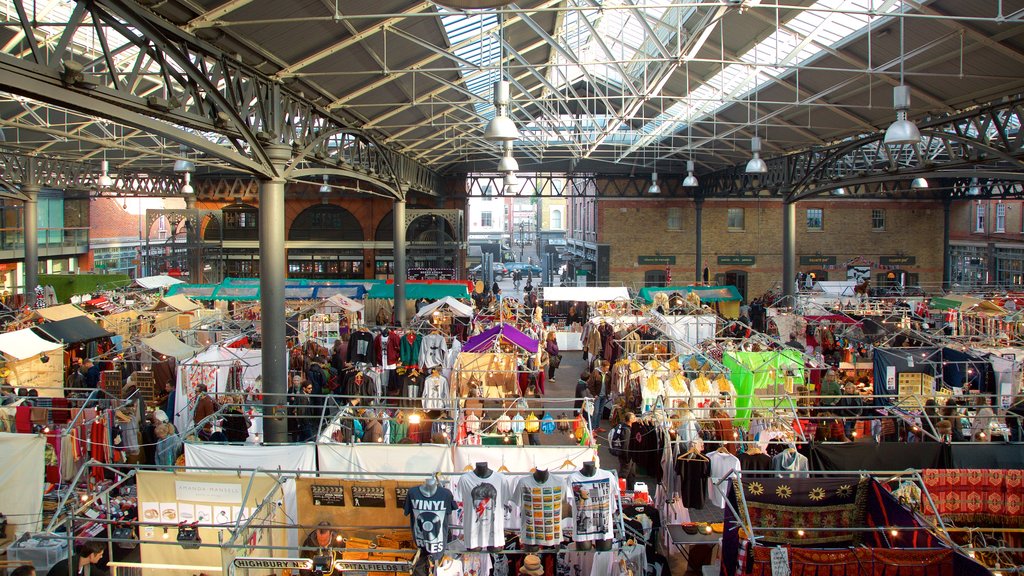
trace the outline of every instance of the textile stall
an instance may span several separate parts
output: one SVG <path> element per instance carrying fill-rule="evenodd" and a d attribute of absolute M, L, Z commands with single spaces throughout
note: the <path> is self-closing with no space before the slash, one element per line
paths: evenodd
<path fill-rule="evenodd" d="M 5 361 L 0 369 L 0 376 L 6 385 L 16 388 L 36 389 L 41 397 L 63 397 L 64 374 L 63 345 L 40 337 L 34 330 L 27 328 L 0 334 L 0 351 Z"/>
<path fill-rule="evenodd" d="M 335 294 L 328 298 L 318 301 L 311 307 L 301 312 L 297 327 L 298 339 L 301 344 L 311 341 L 329 350 L 343 333 L 347 333 L 353 328 L 363 324 L 363 304 L 341 294 Z M 309 290 L 317 290 L 314 286 Z"/>
<path fill-rule="evenodd" d="M 258 398 L 262 393 L 262 372 L 261 351 L 227 346 L 214 346 L 178 364 L 174 414 L 169 415 L 179 432 L 192 429 L 192 418 L 198 396 L 196 387 L 201 383 L 207 385 L 208 393 L 213 396 L 229 393 L 242 396 L 244 401 Z M 250 407 L 246 410 L 252 424 L 249 431 L 254 434 L 262 434 L 262 417 L 256 413 L 254 408 Z"/>
<path fill-rule="evenodd" d="M 683 312 L 689 312 L 697 309 L 692 304 L 698 301 L 700 306 L 708 306 L 724 318 L 735 319 L 739 317 L 739 309 L 742 297 L 736 287 L 729 285 L 723 286 L 683 286 L 645 287 L 640 290 L 638 297 L 650 304 L 654 304 L 656 294 L 664 294 L 668 295 L 669 304 L 662 314 L 671 315 Z M 691 294 L 699 297 L 699 301 L 692 299 Z"/>
<path fill-rule="evenodd" d="M 540 349 L 540 342 L 528 336 L 509 324 L 499 324 L 467 339 L 454 365 L 451 384 L 453 397 L 471 397 L 494 398 L 516 397 L 525 394 L 529 386 L 531 373 Z M 535 383 L 539 392 L 543 393 L 546 374 L 537 370 Z"/>
<path fill-rule="evenodd" d="M 415 316 L 415 303 L 419 300 L 435 301 L 448 297 L 462 301 L 470 301 L 469 289 L 465 282 L 449 283 L 431 283 L 410 281 L 406 286 L 406 317 L 411 318 Z M 383 309 L 389 323 L 394 317 L 393 311 L 394 301 L 394 284 L 374 284 L 366 295 L 364 315 L 368 320 L 377 318 L 379 312 Z"/>
<path fill-rule="evenodd" d="M 420 328 L 440 330 L 444 335 L 452 335 L 458 333 L 464 334 L 473 317 L 474 313 L 471 305 L 460 301 L 450 296 L 446 296 L 436 301 L 428 304 L 421 308 L 411 320 L 412 329 Z"/>
<path fill-rule="evenodd" d="M 736 419 L 741 422 L 749 421 L 753 409 L 770 410 L 781 409 L 794 415 L 795 403 L 786 397 L 795 394 L 805 384 L 804 375 L 804 361 L 802 353 L 796 350 L 781 350 L 764 352 L 727 351 L 723 356 L 722 362 L 729 371 L 729 378 L 736 390 Z"/>
<path fill-rule="evenodd" d="M 619 311 L 625 311 L 629 306 L 629 291 L 624 287 L 563 286 L 542 288 L 542 303 L 549 330 L 554 330 L 560 350 L 573 351 L 584 350 L 581 336 L 583 327 L 591 317 L 607 315 Z"/>

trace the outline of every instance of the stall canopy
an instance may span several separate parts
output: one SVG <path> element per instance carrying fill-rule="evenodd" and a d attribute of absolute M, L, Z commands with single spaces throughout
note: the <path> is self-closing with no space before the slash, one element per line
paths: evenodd
<path fill-rule="evenodd" d="M 350 299 L 359 300 L 363 299 L 367 292 L 367 288 L 360 284 L 354 284 L 352 285 L 336 285 L 312 286 L 315 291 L 315 297 L 320 299 L 329 298 L 336 295 L 344 296 Z"/>
<path fill-rule="evenodd" d="M 955 309 L 964 312 L 968 312 L 998 316 L 1004 316 L 1010 314 L 1007 310 L 990 301 L 970 296 L 956 295 L 947 295 L 940 297 L 935 297 L 930 302 L 930 308 L 937 310 Z"/>
<path fill-rule="evenodd" d="M 834 296 L 855 296 L 854 289 L 856 285 L 856 281 L 850 280 L 845 281 L 815 281 L 814 286 L 815 290 L 823 292 L 827 295 Z"/>
<path fill-rule="evenodd" d="M 327 306 L 331 306 L 354 312 L 362 311 L 365 308 L 363 304 L 345 296 L 339 294 L 335 294 L 328 298 L 325 303 Z"/>
<path fill-rule="evenodd" d="M 162 297 L 151 309 L 154 310 L 171 310 L 179 312 L 190 312 L 202 308 L 201 305 L 182 294 L 167 296 Z"/>
<path fill-rule="evenodd" d="M 802 353 L 796 350 L 782 350 L 765 352 L 728 352 L 723 357 L 723 363 L 730 371 L 730 379 L 736 389 L 737 397 L 735 402 L 737 420 L 745 421 L 750 418 L 751 408 L 772 407 L 768 402 L 774 401 L 790 403 L 790 399 L 780 400 L 788 394 L 795 394 L 796 387 L 804 383 L 803 370 L 804 362 Z"/>
<path fill-rule="evenodd" d="M 0 352 L 16 360 L 24 360 L 43 353 L 56 351 L 61 349 L 62 345 L 39 337 L 30 327 L 25 329 L 0 334 Z"/>
<path fill-rule="evenodd" d="M 432 284 L 410 283 L 406 285 L 406 300 L 416 300 L 420 299 L 437 300 L 447 297 L 466 300 L 470 297 L 468 289 L 465 283 L 451 284 Z M 372 286 L 366 297 L 372 299 L 394 299 L 394 284 L 379 284 Z"/>
<path fill-rule="evenodd" d="M 531 338 L 514 327 L 508 324 L 500 324 L 475 336 L 470 337 L 463 346 L 463 352 L 485 352 L 492 351 L 495 345 L 501 341 L 508 342 L 530 353 L 538 353 L 539 341 Z"/>
<path fill-rule="evenodd" d="M 158 275 L 134 279 L 135 283 L 141 287 L 148 290 L 166 288 L 180 284 L 184 284 L 184 281 L 167 275 Z"/>
<path fill-rule="evenodd" d="M 425 306 L 415 315 L 418 317 L 428 316 L 436 310 L 445 308 L 451 311 L 455 316 L 466 317 L 472 317 L 473 313 L 472 307 L 451 297 L 447 296 Z"/>
<path fill-rule="evenodd" d="M 189 358 L 196 354 L 198 350 L 182 342 L 170 331 L 165 331 L 151 337 L 141 339 L 142 343 L 152 348 L 155 352 L 181 360 Z"/>
<path fill-rule="evenodd" d="M 179 284 L 169 287 L 167 294 L 168 296 L 183 295 L 195 300 L 205 301 L 214 300 L 214 294 L 219 285 L 217 284 Z"/>
<path fill-rule="evenodd" d="M 88 314 L 76 306 L 71 304 L 65 304 L 56 306 L 41 308 L 34 310 L 37 315 L 48 321 L 58 321 L 78 317 L 87 317 Z"/>
<path fill-rule="evenodd" d="M 670 293 L 677 293 L 684 297 L 692 292 L 696 293 L 704 304 L 718 304 L 720 313 L 727 318 L 737 318 L 739 314 L 739 303 L 743 299 L 736 287 L 729 285 L 723 286 L 678 286 L 656 287 L 645 287 L 640 290 L 639 297 L 649 303 L 654 303 L 654 294 L 662 292 Z"/>
<path fill-rule="evenodd" d="M 80 316 L 62 320 L 46 322 L 32 328 L 42 336 L 64 344 L 75 344 L 113 336 L 113 333 L 109 332 L 88 317 Z"/>
<path fill-rule="evenodd" d="M 592 302 L 621 300 L 629 300 L 628 288 L 622 287 L 579 287 L 566 286 L 562 287 L 543 287 L 543 301 L 548 302 L 568 301 L 573 302 Z"/>
<path fill-rule="evenodd" d="M 258 285 L 233 285 L 229 286 L 221 285 L 214 291 L 213 300 L 234 301 L 258 301 L 260 298 L 260 289 Z"/>

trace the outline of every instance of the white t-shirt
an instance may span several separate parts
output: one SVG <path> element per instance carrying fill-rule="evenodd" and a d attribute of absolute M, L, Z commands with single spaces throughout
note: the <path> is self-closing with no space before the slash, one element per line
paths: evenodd
<path fill-rule="evenodd" d="M 738 477 L 741 467 L 738 459 L 731 454 L 715 451 L 707 455 L 710 461 L 709 494 L 709 499 L 711 504 L 720 508 L 724 508 L 726 497 L 731 479 L 723 482 L 718 482 L 732 471 L 735 471 L 734 477 Z"/>
<path fill-rule="evenodd" d="M 422 405 L 424 410 L 444 410 L 448 409 L 449 387 L 447 380 L 442 376 L 437 376 L 431 375 L 425 379 L 422 400 Z"/>
<path fill-rule="evenodd" d="M 435 564 L 434 576 L 464 576 L 465 574 L 464 568 L 462 560 L 449 557 L 445 557 L 440 561 Z"/>
<path fill-rule="evenodd" d="M 477 549 L 485 547 L 499 547 L 504 545 L 504 504 L 508 497 L 504 475 L 493 470 L 489 477 L 481 478 L 471 471 L 460 477 L 454 492 L 456 500 L 462 503 L 463 515 L 463 532 L 466 549 Z"/>
<path fill-rule="evenodd" d="M 594 476 L 588 477 L 576 471 L 568 477 L 566 494 L 572 510 L 573 541 L 588 541 L 613 539 L 614 476 L 606 470 L 598 469 Z"/>
<path fill-rule="evenodd" d="M 538 482 L 531 474 L 519 479 L 511 498 L 520 508 L 520 541 L 525 544 L 549 546 L 558 545 L 562 539 L 561 519 L 562 515 L 562 503 L 565 491 L 563 482 L 550 474 L 545 482 Z"/>

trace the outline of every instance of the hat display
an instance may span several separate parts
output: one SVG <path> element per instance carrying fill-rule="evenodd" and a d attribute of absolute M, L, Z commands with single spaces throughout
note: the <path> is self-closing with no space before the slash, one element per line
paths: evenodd
<path fill-rule="evenodd" d="M 519 574 L 526 576 L 544 576 L 544 570 L 540 558 L 536 555 L 530 554 L 524 557 L 523 565 L 520 567 Z"/>

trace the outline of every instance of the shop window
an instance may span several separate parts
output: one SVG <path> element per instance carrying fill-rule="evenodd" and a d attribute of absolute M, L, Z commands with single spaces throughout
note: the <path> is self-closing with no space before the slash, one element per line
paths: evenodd
<path fill-rule="evenodd" d="M 1005 233 L 1006 205 L 1001 202 L 996 204 L 995 227 L 995 233 Z"/>
<path fill-rule="evenodd" d="M 669 207 L 667 211 L 667 229 L 671 231 L 678 231 L 682 230 L 682 207 Z"/>
<path fill-rule="evenodd" d="M 809 272 L 809 275 L 812 276 L 814 281 L 817 282 L 828 281 L 828 272 L 824 270 L 814 270 Z"/>
<path fill-rule="evenodd" d="M 871 226 L 873 231 L 884 231 L 885 227 L 885 209 L 872 209 L 871 214 Z"/>
<path fill-rule="evenodd" d="M 492 220 L 492 214 L 490 211 L 481 212 L 481 224 L 480 222 L 481 227 L 488 228 L 493 225 Z"/>
<path fill-rule="evenodd" d="M 354 241 L 358 242 L 363 240 L 363 233 L 362 226 L 352 213 L 340 206 L 329 204 L 318 204 L 310 207 L 302 211 L 291 224 L 288 234 L 288 240 Z"/>
<path fill-rule="evenodd" d="M 665 270 L 651 270 L 645 272 L 645 279 L 644 277 L 645 286 L 650 287 L 661 287 L 666 286 L 667 280 L 667 276 Z"/>
<path fill-rule="evenodd" d="M 986 206 L 979 201 L 976 205 L 975 210 L 975 232 L 980 233 L 985 233 L 985 218 Z"/>
<path fill-rule="evenodd" d="M 819 208 L 810 208 L 806 210 L 807 230 L 818 231 L 823 230 L 823 209 Z"/>
<path fill-rule="evenodd" d="M 731 231 L 743 231 L 745 226 L 744 217 L 744 208 L 728 208 L 727 215 L 727 228 Z"/>

